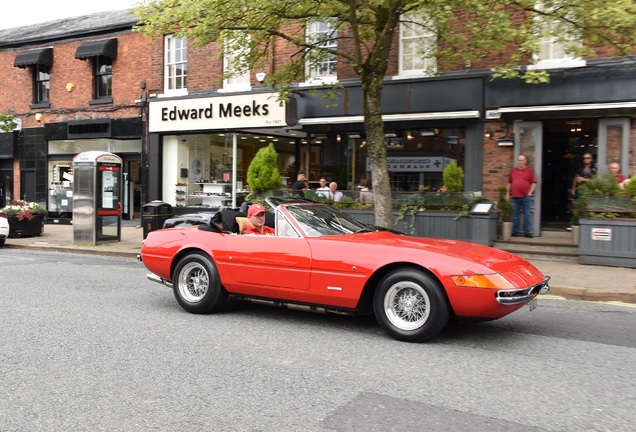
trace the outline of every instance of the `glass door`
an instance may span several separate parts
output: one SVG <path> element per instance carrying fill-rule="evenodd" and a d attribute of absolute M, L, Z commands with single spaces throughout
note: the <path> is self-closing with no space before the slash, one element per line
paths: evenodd
<path fill-rule="evenodd" d="M 528 166 L 534 170 L 538 182 L 535 191 L 532 207 L 531 215 L 533 234 L 535 236 L 541 236 L 541 222 L 542 172 L 543 132 L 542 122 L 534 122 L 516 121 L 514 125 L 515 133 L 514 162 L 516 166 L 516 161 L 519 155 L 524 154 L 528 161 Z"/>
<path fill-rule="evenodd" d="M 608 172 L 610 163 L 619 163 L 621 166 L 621 173 L 628 177 L 629 163 L 629 119 L 622 118 L 599 119 L 598 132 L 598 148 L 597 163 L 598 173 L 601 175 Z"/>

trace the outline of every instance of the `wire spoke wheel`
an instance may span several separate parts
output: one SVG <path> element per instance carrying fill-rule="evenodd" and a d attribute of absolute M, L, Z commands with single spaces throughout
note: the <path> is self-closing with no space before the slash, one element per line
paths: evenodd
<path fill-rule="evenodd" d="M 444 289 L 438 280 L 433 276 L 419 269 L 407 268 L 400 268 L 386 274 L 379 283 L 374 295 L 374 311 L 376 318 L 383 329 L 392 337 L 396 339 L 411 342 L 420 342 L 430 339 L 442 331 L 448 321 L 450 314 L 450 310 Z"/>
<path fill-rule="evenodd" d="M 413 330 L 422 326 L 428 319 L 430 312 L 430 300 L 427 294 L 422 287 L 415 283 L 408 281 L 403 282 L 399 282 L 390 287 L 385 297 L 384 302 L 385 313 L 390 322 L 397 327 L 403 330 Z"/>
<path fill-rule="evenodd" d="M 183 256 L 175 266 L 173 282 L 173 288 L 176 299 L 182 308 L 191 313 L 208 313 L 220 310 L 223 306 L 227 298 L 227 293 L 221 284 L 219 274 L 216 266 L 209 256 L 198 252 L 194 252 Z"/>
<path fill-rule="evenodd" d="M 192 262 L 183 267 L 179 275 L 178 286 L 181 294 L 184 300 L 195 303 L 201 301 L 202 299 L 208 291 L 210 282 L 210 278 L 206 269 L 198 263 Z"/>

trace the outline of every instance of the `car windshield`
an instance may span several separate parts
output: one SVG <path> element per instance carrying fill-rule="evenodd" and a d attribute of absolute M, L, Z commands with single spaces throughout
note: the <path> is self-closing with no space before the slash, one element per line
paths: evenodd
<path fill-rule="evenodd" d="M 305 233 L 311 237 L 331 235 L 341 235 L 361 232 L 375 231 L 375 228 L 359 221 L 347 214 L 343 213 L 332 207 L 324 205 L 308 204 L 289 204 L 284 207 L 297 221 Z"/>

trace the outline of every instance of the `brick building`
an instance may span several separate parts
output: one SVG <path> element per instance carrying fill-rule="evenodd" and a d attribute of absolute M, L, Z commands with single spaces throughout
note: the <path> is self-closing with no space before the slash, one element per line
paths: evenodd
<path fill-rule="evenodd" d="M 141 176 L 143 127 L 139 101 L 143 86 L 152 86 L 150 41 L 142 35 L 131 30 L 136 18 L 126 11 L 107 12 L 0 31 L 0 75 L 4 84 L 0 89 L 0 112 L 14 115 L 19 126 L 16 132 L 0 135 L 0 206 L 17 197 L 46 205 L 53 220 L 69 221 L 72 213 L 72 158 L 78 153 L 91 150 L 101 150 L 118 154 L 124 160 L 124 217 L 130 217 L 138 211 L 142 198 Z"/>
<path fill-rule="evenodd" d="M 98 15 L 93 16 L 104 28 L 93 25 L 40 32 L 34 37 L 16 32 L 0 32 L 0 76 L 17 84 L 0 90 L 0 112 L 12 113 L 22 120 L 22 130 L 15 142 L 20 144 L 0 154 L 0 173 L 13 175 L 13 190 L 32 199 L 50 202 L 55 160 L 69 160 L 73 155 L 51 153 L 57 142 L 68 142 L 68 126 L 76 122 L 112 120 L 113 139 L 134 144 L 132 152 L 116 152 L 128 162 L 126 169 L 139 196 L 136 206 L 156 198 L 187 210 L 236 204 L 246 186 L 245 175 L 249 163 L 259 148 L 273 142 L 279 155 L 279 168 L 289 182 L 300 168 L 308 172 L 311 181 L 323 175 L 338 181 L 341 189 L 353 191 L 360 179 L 369 175 L 363 128 L 360 83 L 349 66 L 338 59 L 329 59 L 307 72 L 307 80 L 296 84 L 291 102 L 280 107 L 274 100 L 275 91 L 262 85 L 263 77 L 275 70 L 294 50 L 283 43 L 276 45 L 272 63 L 223 81 L 220 77 L 234 54 L 220 55 L 215 43 L 201 48 L 169 35 L 152 41 L 130 30 L 134 20 L 127 14 Z M 540 226 L 567 226 L 567 204 L 569 188 L 582 153 L 593 152 L 602 173 L 612 161 L 621 162 L 623 174 L 636 174 L 636 64 L 632 56 L 612 60 L 604 49 L 597 49 L 595 56 L 585 59 L 568 58 L 548 41 L 539 66 L 551 69 L 551 83 L 534 85 L 517 80 L 491 80 L 490 68 L 499 64 L 506 53 L 481 59 L 469 67 L 440 69 L 434 61 L 415 55 L 406 42 L 427 43 L 427 36 L 401 27 L 390 54 L 391 66 L 384 86 L 383 109 L 392 186 L 396 192 L 415 193 L 440 186 L 443 167 L 453 160 L 465 169 L 465 191 L 478 191 L 495 200 L 518 154 L 525 153 L 540 179 L 534 205 L 534 235 L 540 235 Z M 88 41 L 117 38 L 117 56 L 112 58 L 112 101 L 96 101 L 89 88 L 92 79 L 91 60 L 76 60 L 79 47 Z M 39 106 L 32 97 L 33 63 L 15 67 L 16 56 L 34 49 L 54 48 L 50 82 L 50 106 Z M 334 106 L 323 99 L 323 82 L 341 82 Z M 307 32 L 329 31 L 318 24 Z M 40 123 L 34 119 L 37 113 L 44 115 Z M 66 84 L 75 84 L 71 92 Z"/>

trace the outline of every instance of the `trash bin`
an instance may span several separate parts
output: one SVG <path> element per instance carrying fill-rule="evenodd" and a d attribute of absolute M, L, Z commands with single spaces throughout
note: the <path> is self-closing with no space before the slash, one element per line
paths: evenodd
<path fill-rule="evenodd" d="M 149 232 L 163 228 L 164 222 L 168 219 L 172 217 L 172 207 L 170 204 L 159 201 L 153 201 L 143 206 L 142 225 L 143 223 L 143 238 L 145 239 Z"/>

